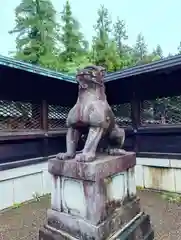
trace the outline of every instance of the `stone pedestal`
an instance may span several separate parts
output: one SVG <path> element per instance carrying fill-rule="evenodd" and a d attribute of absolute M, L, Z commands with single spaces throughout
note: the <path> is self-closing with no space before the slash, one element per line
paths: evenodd
<path fill-rule="evenodd" d="M 90 163 L 76 162 L 74 159 L 65 161 L 54 159 L 49 160 L 48 168 L 52 176 L 53 185 L 51 199 L 51 208 L 47 212 L 47 218 L 48 222 L 45 229 L 40 231 L 40 239 L 50 239 L 54 240 L 63 239 L 103 240 L 108 238 L 120 229 L 140 212 L 140 207 L 139 200 L 136 196 L 136 190 L 134 170 L 136 159 L 135 153 L 129 152 L 121 156 L 117 156 L 99 155 L 95 161 Z"/>

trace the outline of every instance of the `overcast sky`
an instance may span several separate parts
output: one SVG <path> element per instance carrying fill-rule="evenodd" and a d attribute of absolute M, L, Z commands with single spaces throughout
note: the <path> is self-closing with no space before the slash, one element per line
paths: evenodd
<path fill-rule="evenodd" d="M 93 24 L 95 24 L 97 16 L 97 10 L 100 5 L 103 4 L 109 9 L 113 20 L 118 16 L 126 21 L 129 39 L 127 44 L 134 45 L 137 35 L 140 31 L 144 35 L 150 50 L 152 50 L 158 43 L 162 46 L 165 56 L 169 53 L 175 53 L 181 39 L 181 32 L 180 28 L 181 20 L 181 16 L 180 12 L 181 6 L 181 0 L 153 0 L 149 1 L 141 0 L 93 0 L 89 1 L 83 0 L 70 0 L 73 10 L 73 12 L 81 24 L 83 32 L 88 40 L 91 40 L 93 32 Z M 8 56 L 8 52 L 15 49 L 15 36 L 9 36 L 8 31 L 12 29 L 14 25 L 14 10 L 21 0 L 6 0 L 1 2 L 0 15 L 0 54 Z M 52 0 L 53 3 L 57 11 L 61 12 L 65 0 Z"/>

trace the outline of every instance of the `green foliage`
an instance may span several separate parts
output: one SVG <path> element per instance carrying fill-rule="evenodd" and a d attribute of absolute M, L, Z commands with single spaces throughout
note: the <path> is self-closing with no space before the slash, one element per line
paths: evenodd
<path fill-rule="evenodd" d="M 72 62 L 77 56 L 82 55 L 86 52 L 88 45 L 84 38 L 83 34 L 80 31 L 80 27 L 79 23 L 73 16 L 70 4 L 68 0 L 67 0 L 62 13 L 61 20 L 61 30 L 60 43 L 61 43 L 63 47 L 63 51 L 61 52 L 61 56 L 64 61 L 67 61 Z"/>
<path fill-rule="evenodd" d="M 161 195 L 163 199 L 169 201 L 167 202 L 176 203 L 180 203 L 181 201 L 181 195 L 176 193 L 168 192 L 165 192 L 161 193 Z"/>
<path fill-rule="evenodd" d="M 38 64 L 44 67 L 69 74 L 74 75 L 78 69 L 90 64 L 93 64 L 105 66 L 109 72 L 136 65 L 147 63 L 158 60 L 163 57 L 163 52 L 160 45 L 156 46 L 152 53 L 148 53 L 147 45 L 142 34 L 138 34 L 136 42 L 134 46 L 130 46 L 126 43 L 128 36 L 126 26 L 126 22 L 118 17 L 115 23 L 112 22 L 108 9 L 103 5 L 101 5 L 97 12 L 97 20 L 94 26 L 95 33 L 90 47 L 83 34 L 79 23 L 77 19 L 75 19 L 72 8 L 68 0 L 66 1 L 61 14 L 57 15 L 52 3 L 51 0 L 21 0 L 21 3 L 15 8 L 15 18 L 16 24 L 14 29 L 9 34 L 16 34 L 16 51 L 14 55 L 15 58 L 35 64 Z M 179 54 L 181 48 L 179 46 Z"/>
<path fill-rule="evenodd" d="M 127 31 L 126 30 L 125 21 L 121 20 L 118 17 L 117 20 L 113 26 L 113 32 L 114 38 L 116 42 L 120 56 L 124 54 L 125 53 L 124 44 L 123 46 L 123 41 L 128 39 Z"/>
<path fill-rule="evenodd" d="M 139 192 L 140 191 L 144 190 L 144 187 L 140 186 L 136 186 L 136 188 Z"/>
<path fill-rule="evenodd" d="M 15 54 L 15 58 L 23 60 L 31 63 L 36 64 L 44 65 L 43 57 L 46 57 L 55 54 L 56 32 L 57 25 L 55 21 L 55 17 L 56 13 L 54 8 L 50 0 L 22 0 L 20 4 L 16 7 L 15 12 L 15 17 L 16 25 L 14 29 L 9 34 L 16 34 L 16 48 L 17 50 Z"/>
<path fill-rule="evenodd" d="M 178 53 L 181 54 L 181 43 L 180 41 L 178 48 L 176 49 L 178 49 Z"/>
<path fill-rule="evenodd" d="M 87 63 L 88 61 L 88 44 L 80 30 L 80 25 L 78 21 L 73 17 L 71 6 L 68 0 L 67 0 L 62 13 L 61 14 L 61 28 L 59 40 L 60 46 L 62 46 L 62 51 L 59 52 L 59 58 L 58 56 L 59 66 L 59 70 L 66 73 L 75 74 L 77 70 L 84 62 Z"/>
<path fill-rule="evenodd" d="M 134 47 L 134 54 L 133 58 L 134 58 L 136 64 L 141 64 L 145 63 L 148 51 L 147 49 L 147 45 L 145 41 L 144 37 L 140 32 L 137 37 L 136 43 Z"/>
<path fill-rule="evenodd" d="M 14 203 L 12 207 L 12 209 L 16 209 L 21 207 L 23 205 L 20 203 Z"/>
<path fill-rule="evenodd" d="M 111 19 L 109 15 L 108 9 L 106 8 L 102 5 L 98 11 L 98 17 L 96 25 L 94 27 L 96 34 L 97 35 L 93 38 L 92 51 L 92 62 L 97 65 L 101 65 L 105 67 L 109 71 L 114 71 L 120 68 L 120 59 L 117 46 L 115 42 L 110 38 L 111 26 Z"/>
<path fill-rule="evenodd" d="M 170 52 L 167 57 L 168 58 L 172 57 L 173 56 Z"/>
<path fill-rule="evenodd" d="M 159 46 L 159 43 L 153 51 L 153 55 L 158 56 L 161 58 L 163 58 L 163 51 L 160 45 Z"/>

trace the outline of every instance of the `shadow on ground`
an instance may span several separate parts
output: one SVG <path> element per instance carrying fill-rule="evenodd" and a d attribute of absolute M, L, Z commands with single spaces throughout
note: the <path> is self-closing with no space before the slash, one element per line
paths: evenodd
<path fill-rule="evenodd" d="M 33 240 L 37 239 L 37 234 L 40 226 L 42 226 L 46 219 L 46 210 L 49 206 L 50 200 L 47 196 L 38 201 L 26 204 L 10 210 L 0 213 L 0 240 Z M 172 203 L 170 203 L 162 198 L 159 193 L 155 193 L 150 191 L 139 191 L 139 195 L 141 202 L 144 211 L 151 215 L 151 219 L 154 227 L 156 240 L 181 240 L 181 205 Z"/>

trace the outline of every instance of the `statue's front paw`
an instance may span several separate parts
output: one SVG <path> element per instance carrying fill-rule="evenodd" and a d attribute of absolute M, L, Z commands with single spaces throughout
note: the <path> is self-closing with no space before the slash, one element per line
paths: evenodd
<path fill-rule="evenodd" d="M 79 153 L 81 154 L 77 154 L 75 157 L 76 161 L 83 162 L 89 162 L 94 161 L 96 157 L 95 154 L 89 153 Z"/>
<path fill-rule="evenodd" d="M 59 160 L 66 160 L 71 159 L 75 157 L 75 155 L 71 154 L 70 154 L 66 152 L 67 153 L 61 153 L 57 154 L 56 158 Z"/>
<path fill-rule="evenodd" d="M 111 148 L 113 149 L 109 149 L 108 152 L 109 155 L 120 156 L 118 155 L 123 155 L 127 152 L 123 149 L 115 148 Z"/>

